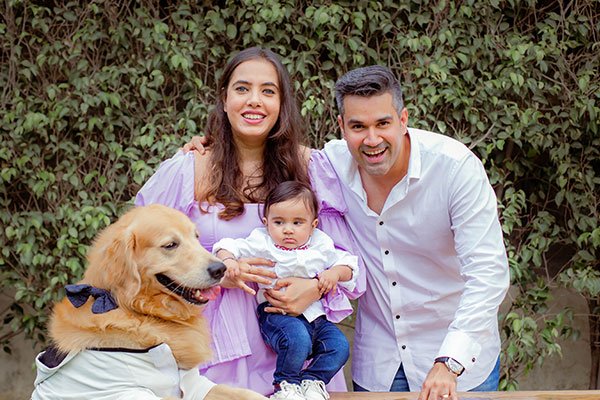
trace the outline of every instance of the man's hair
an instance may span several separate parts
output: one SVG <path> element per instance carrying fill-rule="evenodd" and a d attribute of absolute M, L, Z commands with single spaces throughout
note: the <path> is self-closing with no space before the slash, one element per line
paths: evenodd
<path fill-rule="evenodd" d="M 383 94 L 387 92 L 391 93 L 393 99 L 393 103 L 399 115 L 404 107 L 401 87 L 399 81 L 395 76 L 387 67 L 376 65 L 353 69 L 339 78 L 335 85 L 335 96 L 337 106 L 340 116 L 344 117 L 344 106 L 343 101 L 345 97 L 351 95 L 365 97 L 369 97 Z"/>
<path fill-rule="evenodd" d="M 286 181 L 281 183 L 268 193 L 264 203 L 264 209 L 263 213 L 265 218 L 267 219 L 270 207 L 275 204 L 294 199 L 302 200 L 307 207 L 313 214 L 313 218 L 317 218 L 318 214 L 318 201 L 315 194 L 310 186 L 298 181 Z"/>

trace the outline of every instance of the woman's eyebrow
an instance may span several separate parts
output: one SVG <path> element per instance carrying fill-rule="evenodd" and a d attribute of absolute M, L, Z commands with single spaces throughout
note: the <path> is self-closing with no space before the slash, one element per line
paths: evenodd
<path fill-rule="evenodd" d="M 247 85 L 251 85 L 252 83 L 249 81 L 243 80 L 239 80 L 234 82 L 233 81 L 232 85 L 243 84 Z M 272 86 L 276 88 L 278 88 L 277 84 L 273 82 L 269 81 L 261 83 L 261 86 Z"/>

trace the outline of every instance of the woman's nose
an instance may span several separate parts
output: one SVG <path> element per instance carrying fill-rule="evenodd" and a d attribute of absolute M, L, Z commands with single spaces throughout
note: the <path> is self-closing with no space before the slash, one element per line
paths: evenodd
<path fill-rule="evenodd" d="M 250 92 L 250 96 L 248 98 L 248 104 L 253 107 L 257 107 L 263 104 L 259 92 L 254 90 Z"/>

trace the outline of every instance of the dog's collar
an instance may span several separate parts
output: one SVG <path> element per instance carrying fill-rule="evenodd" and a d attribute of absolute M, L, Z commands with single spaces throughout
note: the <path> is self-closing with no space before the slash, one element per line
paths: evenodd
<path fill-rule="evenodd" d="M 95 314 L 105 313 L 119 307 L 109 291 L 104 289 L 98 288 L 85 284 L 76 284 L 74 285 L 69 285 L 65 286 L 67 297 L 72 304 L 77 308 L 81 307 L 86 303 L 91 295 L 95 300 L 92 306 L 92 312 Z"/>

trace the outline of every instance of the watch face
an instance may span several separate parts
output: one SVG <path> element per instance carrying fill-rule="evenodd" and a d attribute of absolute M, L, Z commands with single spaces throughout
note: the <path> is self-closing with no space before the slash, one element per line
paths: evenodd
<path fill-rule="evenodd" d="M 464 368 L 462 365 L 453 359 L 452 358 L 448 358 L 446 362 L 447 367 L 454 373 L 458 375 L 459 375 L 463 372 Z"/>

